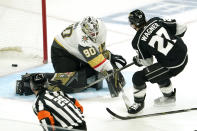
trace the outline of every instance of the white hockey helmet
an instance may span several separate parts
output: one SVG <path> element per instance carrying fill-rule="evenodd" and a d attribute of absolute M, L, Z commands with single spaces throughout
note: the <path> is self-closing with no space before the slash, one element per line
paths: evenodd
<path fill-rule="evenodd" d="M 94 42 L 98 41 L 97 40 L 97 37 L 99 32 L 98 29 L 99 29 L 98 20 L 95 18 L 91 16 L 87 16 L 89 17 L 86 17 L 82 20 L 81 25 L 82 31 L 86 34 L 87 34 L 88 37 Z"/>

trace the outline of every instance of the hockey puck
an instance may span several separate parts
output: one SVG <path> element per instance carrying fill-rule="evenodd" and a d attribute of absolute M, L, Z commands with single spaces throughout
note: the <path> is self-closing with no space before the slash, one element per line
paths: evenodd
<path fill-rule="evenodd" d="M 12 64 L 12 67 L 17 67 L 19 65 L 15 64 Z"/>

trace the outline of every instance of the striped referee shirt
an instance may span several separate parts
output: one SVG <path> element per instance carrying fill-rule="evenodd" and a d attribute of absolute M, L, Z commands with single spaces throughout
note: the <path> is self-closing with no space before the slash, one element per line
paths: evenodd
<path fill-rule="evenodd" d="M 84 121 L 84 117 L 81 110 L 75 104 L 76 100 L 79 105 L 80 105 L 76 99 L 60 91 L 57 92 L 41 91 L 37 94 L 37 96 L 33 104 L 33 108 L 34 112 L 37 116 L 44 129 L 44 130 L 48 131 L 49 130 L 54 130 L 54 128 L 53 127 L 58 126 L 64 128 L 70 129 L 75 128 L 81 126 L 85 123 Z M 48 128 L 47 126 L 51 126 L 52 128 Z"/>

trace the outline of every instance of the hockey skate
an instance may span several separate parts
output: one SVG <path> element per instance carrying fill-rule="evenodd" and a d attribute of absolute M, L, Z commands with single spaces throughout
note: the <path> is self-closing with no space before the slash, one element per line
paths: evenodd
<path fill-rule="evenodd" d="M 154 100 L 154 104 L 157 105 L 163 105 L 174 104 L 176 101 L 176 89 L 174 89 L 174 90 L 171 94 L 170 96 L 163 96 L 158 98 Z"/>
<path fill-rule="evenodd" d="M 142 103 L 134 103 L 130 108 L 129 106 L 128 113 L 133 114 L 135 114 L 141 111 L 144 107 L 144 102 Z"/>

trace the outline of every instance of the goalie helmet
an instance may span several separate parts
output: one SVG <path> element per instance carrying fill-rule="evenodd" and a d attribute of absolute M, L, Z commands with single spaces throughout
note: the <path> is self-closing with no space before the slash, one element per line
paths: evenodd
<path fill-rule="evenodd" d="M 86 17 L 82 20 L 81 25 L 82 31 L 86 34 L 87 34 L 88 37 L 94 42 L 98 41 L 97 40 L 98 32 L 99 34 L 98 27 L 99 29 L 98 21 L 97 19 L 91 16 L 87 16 L 89 17 Z"/>
<path fill-rule="evenodd" d="M 31 89 L 37 91 L 38 90 L 42 90 L 47 88 L 48 86 L 48 81 L 44 74 L 40 73 L 36 73 L 38 74 L 32 74 L 30 80 L 30 85 Z"/>
<path fill-rule="evenodd" d="M 134 25 L 138 28 L 139 28 L 145 24 L 146 22 L 144 13 L 142 11 L 138 9 L 135 10 L 129 13 L 129 15 L 128 20 L 129 18 L 130 25 Z"/>

